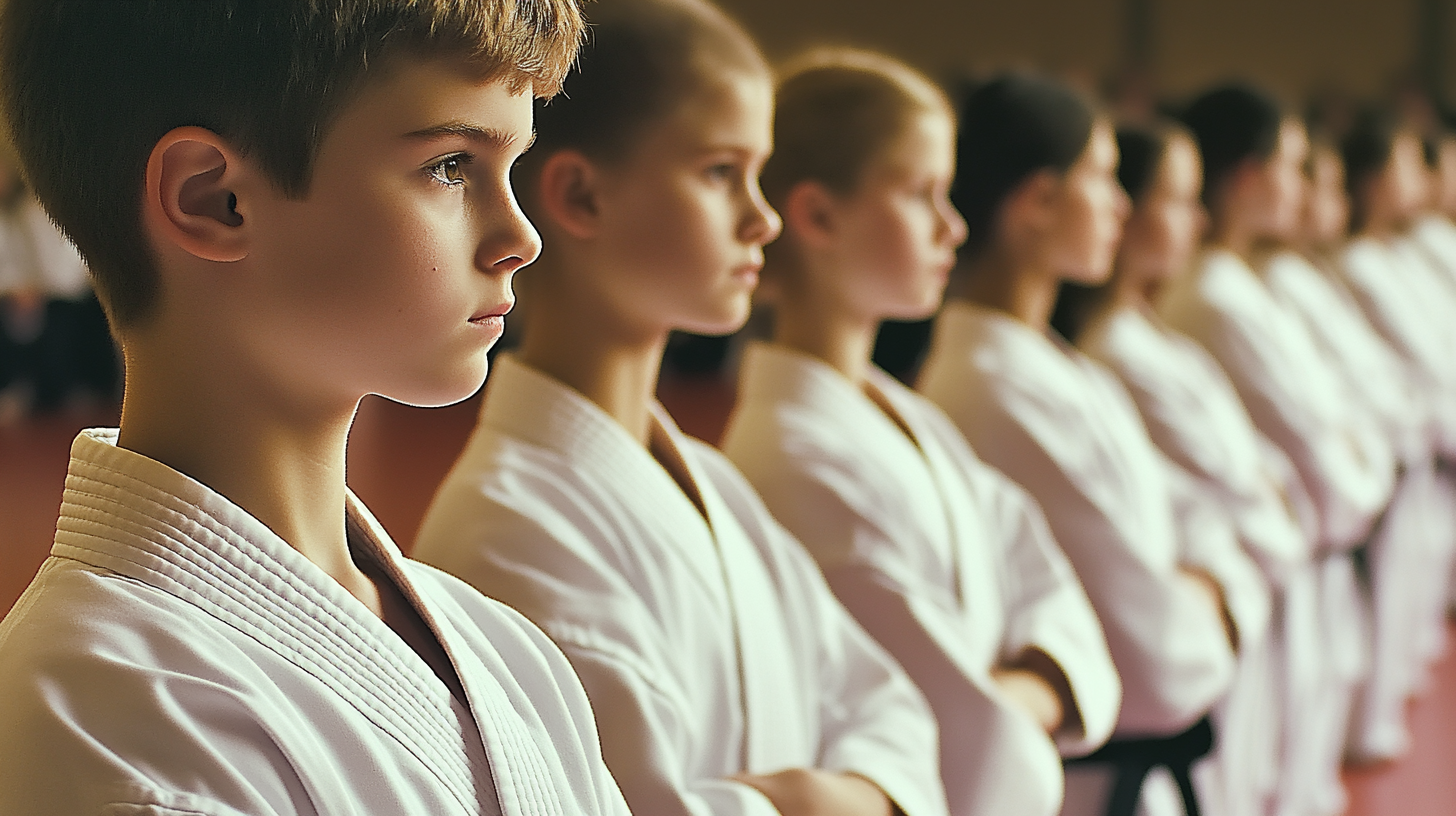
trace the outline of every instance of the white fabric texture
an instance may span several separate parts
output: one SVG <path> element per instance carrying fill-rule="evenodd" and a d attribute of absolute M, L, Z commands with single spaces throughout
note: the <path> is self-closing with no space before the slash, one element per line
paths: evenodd
<path fill-rule="evenodd" d="M 1076 570 L 1101 622 L 1125 691 L 1117 731 L 1125 736 L 1175 734 L 1194 724 L 1229 690 L 1235 662 L 1216 613 L 1178 581 L 1186 543 L 1180 539 L 1165 463 L 1153 447 L 1127 395 L 1111 374 L 1076 350 L 1062 345 L 1008 315 L 957 301 L 942 310 L 918 389 L 948 413 L 980 457 L 1022 485 L 1040 502 L 1056 538 Z"/>
<path fill-rule="evenodd" d="M 1033 646 L 1052 657 L 1069 681 L 1082 727 L 1056 735 L 1061 750 L 1075 756 L 1096 749 L 1111 733 L 1119 710 L 1120 688 L 1098 621 L 1066 557 L 1057 546 L 1034 499 L 1000 473 L 979 460 L 943 411 L 876 368 L 869 373 L 873 398 L 823 361 L 772 344 L 753 344 L 742 361 L 738 402 L 723 440 L 723 450 L 760 492 L 772 513 L 809 549 L 843 604 L 906 669 L 928 699 L 940 724 L 942 773 L 952 814 L 1055 814 L 1061 806 L 1062 770 L 1056 746 L 1026 713 L 1002 696 L 989 671 Z"/>
<path fill-rule="evenodd" d="M 563 655 L 527 620 L 448 576 L 402 557 L 379 525 L 351 495 L 347 515 L 357 554 L 379 563 L 429 624 L 459 673 L 470 706 L 462 705 L 417 654 L 370 610 L 256 519 L 207 487 L 151 459 L 115 446 L 116 430 L 90 430 L 76 437 L 52 556 L 0 627 L 0 812 L 34 814 L 216 814 L 262 816 L 317 814 L 627 814 L 625 803 L 602 761 L 588 700 Z"/>
<path fill-rule="evenodd" d="M 557 641 L 580 674 L 598 716 L 605 758 L 635 812 L 651 814 L 776 814 L 767 797 L 727 776 L 803 767 L 860 774 L 874 782 L 910 816 L 945 814 L 935 724 L 927 704 L 903 672 L 839 606 L 807 553 L 770 515 L 746 481 L 714 448 L 683 436 L 659 405 L 654 408 L 652 446 L 676 460 L 702 499 L 705 517 L 658 459 L 609 415 L 576 391 L 506 354 L 495 363 L 479 424 L 426 516 L 416 553 L 522 611 Z"/>

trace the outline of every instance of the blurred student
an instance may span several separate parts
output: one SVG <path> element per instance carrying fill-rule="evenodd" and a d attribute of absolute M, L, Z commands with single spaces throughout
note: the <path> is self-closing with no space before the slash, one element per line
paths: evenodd
<path fill-rule="evenodd" d="M 836 601 L 807 552 L 772 517 L 741 474 L 715 449 L 683 435 L 653 396 L 668 334 L 675 329 L 704 333 L 732 333 L 746 320 L 765 246 L 779 234 L 780 221 L 761 196 L 757 177 L 772 148 L 773 89 L 769 69 L 751 39 L 718 9 L 698 0 L 619 0 L 593 7 L 593 37 L 560 97 L 540 110 L 535 147 L 519 170 L 524 198 L 549 247 L 523 293 L 530 313 L 518 356 L 502 356 L 487 391 L 479 425 L 424 520 L 416 553 L 524 612 L 561 646 L 582 678 L 601 725 L 604 755 L 633 810 L 646 814 L 814 814 L 939 816 L 945 812 L 933 715 L 907 676 Z"/>
<path fill-rule="evenodd" d="M 1084 755 L 1107 740 L 1118 713 L 1119 685 L 1098 621 L 1034 499 L 977 457 L 943 412 L 869 361 L 877 330 L 884 319 L 923 319 L 936 311 L 966 227 L 947 197 L 954 170 L 955 125 L 948 100 L 929 80 L 889 57 L 859 51 L 812 51 L 791 64 L 779 82 L 773 153 L 764 170 L 764 193 L 784 220 L 784 234 L 766 251 L 765 282 L 773 290 L 774 342 L 750 345 L 742 365 L 738 403 L 722 447 L 759 491 L 771 511 L 814 555 L 839 600 L 902 665 L 928 698 L 940 726 L 942 775 L 952 813 L 1051 816 L 1061 808 L 1064 775 L 1057 749 Z"/>
<path fill-rule="evenodd" d="M 1422 144 L 1413 131 L 1382 109 L 1365 110 L 1342 141 L 1354 236 L 1334 266 L 1371 324 L 1392 349 L 1417 392 L 1404 410 L 1413 421 L 1427 419 L 1426 434 L 1397 440 L 1402 471 L 1400 502 L 1387 511 L 1386 524 L 1403 526 L 1369 558 L 1375 618 L 1374 671 L 1362 691 L 1351 731 L 1350 752 L 1357 758 L 1379 760 L 1397 757 L 1410 745 L 1404 703 L 1419 685 L 1427 663 L 1441 650 L 1447 577 L 1456 547 L 1456 484 L 1441 463 L 1456 461 L 1456 370 L 1449 353 L 1456 343 L 1456 292 L 1413 234 L 1430 198 Z M 1406 524 L 1406 504 L 1415 517 Z"/>
<path fill-rule="evenodd" d="M 583 24 L 573 3 L 318 2 L 303 4 L 10 0 L 0 21 L 6 116 L 35 192 L 85 255 L 129 363 L 120 429 L 85 429 L 75 439 L 52 553 L 0 628 L 0 814 L 543 815 L 628 812 L 601 756 L 589 701 L 558 648 L 519 615 L 440 572 L 406 559 L 345 484 L 347 436 L 358 402 L 371 392 L 422 405 L 460 401 L 480 388 L 515 271 L 536 256 L 537 236 L 513 202 L 507 171 L 530 139 L 533 96 L 553 94 L 575 54 Z"/>
<path fill-rule="evenodd" d="M 1071 89 L 1044 78 L 1013 74 L 996 78 L 970 95 L 963 108 L 952 199 L 969 223 L 969 236 L 959 271 L 959 298 L 948 304 L 938 319 L 919 389 L 947 412 L 982 458 L 1025 487 L 1041 504 L 1057 541 L 1075 568 L 1097 613 L 1123 686 L 1123 703 L 1112 744 L 1097 754 L 1122 768 L 1109 812 L 1130 812 L 1140 795 L 1153 812 L 1179 812 L 1167 774 L 1160 769 L 1144 791 L 1143 778 L 1154 763 L 1146 751 L 1162 752 L 1180 775 L 1208 741 L 1202 719 L 1228 690 L 1234 674 L 1236 641 L 1260 639 L 1264 621 L 1234 590 L 1250 569 L 1224 520 L 1215 513 L 1183 514 L 1174 503 L 1190 497 L 1175 484 L 1167 462 L 1153 445 L 1127 394 L 1108 371 L 1052 335 L 1048 323 L 1060 282 L 1101 283 L 1110 269 L 1129 203 L 1115 176 L 1118 157 L 1112 126 Z M 1067 812 L 1103 809 L 1103 805 L 1073 791 L 1074 775 L 1068 774 Z M 1190 780 L 1179 776 L 1185 802 L 1193 799 Z M 1141 740 L 1138 752 L 1127 753 L 1133 739 Z M 1186 739 L 1149 743 L 1186 733 Z M 1077 773 L 1078 786 L 1094 775 Z"/>
<path fill-rule="evenodd" d="M 1217 709 L 1219 743 L 1202 788 L 1215 813 L 1270 813 L 1276 797 L 1281 742 L 1288 727 L 1279 717 L 1292 696 L 1280 692 L 1289 657 L 1319 649 L 1318 632 L 1308 625 L 1315 615 L 1309 542 L 1296 516 L 1307 502 L 1289 460 L 1254 428 L 1232 384 L 1217 363 L 1193 341 L 1168 327 L 1155 311 L 1163 291 L 1188 268 L 1199 245 L 1206 220 L 1201 203 L 1202 169 L 1196 145 L 1186 130 L 1172 123 L 1118 130 L 1118 177 L 1134 202 L 1109 284 L 1091 293 L 1092 315 L 1075 340 L 1081 349 L 1113 370 L 1129 391 L 1155 443 L 1232 522 L 1241 544 L 1263 573 L 1245 591 L 1277 591 L 1282 612 L 1269 640 L 1241 643 L 1239 672 L 1229 695 Z"/>
<path fill-rule="evenodd" d="M 1364 605 L 1350 552 L 1365 542 L 1392 494 L 1396 467 L 1393 453 L 1297 315 L 1275 298 L 1255 269 L 1298 228 L 1308 138 L 1301 123 L 1285 115 L 1277 102 L 1256 89 L 1235 85 L 1211 90 L 1195 100 L 1184 116 L 1199 145 L 1204 168 L 1203 196 L 1211 224 L 1202 254 L 1190 273 L 1174 282 L 1158 307 L 1171 326 L 1197 340 L 1217 360 L 1234 385 L 1256 428 L 1287 455 L 1314 507 L 1305 531 L 1314 545 L 1323 649 L 1290 671 L 1305 671 L 1315 688 L 1290 697 L 1290 706 L 1309 705 L 1303 712 L 1290 711 L 1294 723 L 1314 723 L 1291 729 L 1285 746 L 1289 763 L 1281 775 L 1280 811 L 1291 813 L 1337 813 L 1344 805 L 1339 772 L 1352 693 L 1366 666 Z"/>

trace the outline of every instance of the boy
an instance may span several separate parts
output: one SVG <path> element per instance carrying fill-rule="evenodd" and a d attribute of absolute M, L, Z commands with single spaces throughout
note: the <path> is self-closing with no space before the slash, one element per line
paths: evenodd
<path fill-rule="evenodd" d="M 357 401 L 370 392 L 426 406 L 454 402 L 476 391 L 511 299 L 511 274 L 537 256 L 539 239 L 513 202 L 507 171 L 531 139 L 533 95 L 553 94 L 576 50 L 582 23 L 572 0 L 318 0 L 282 2 L 12 0 L 0 21 L 6 109 L 31 185 L 89 262 L 128 368 L 121 427 L 77 436 L 52 555 L 0 628 L 0 813 L 217 814 L 625 814 L 626 808 L 602 761 L 586 695 L 560 652 L 523 619 L 446 576 L 407 560 L 344 485 L 346 436 Z"/>

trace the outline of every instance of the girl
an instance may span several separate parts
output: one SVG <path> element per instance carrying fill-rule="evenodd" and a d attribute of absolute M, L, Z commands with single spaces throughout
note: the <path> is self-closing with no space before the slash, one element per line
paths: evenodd
<path fill-rule="evenodd" d="M 940 726 L 942 776 L 952 813 L 1050 816 L 1060 809 L 1063 779 L 1057 748 L 1084 754 L 1107 739 L 1116 716 L 1120 689 L 1098 622 L 1034 500 L 1000 473 L 980 462 L 944 413 L 869 362 L 876 331 L 884 319 L 924 319 L 935 310 L 966 226 L 947 198 L 954 162 L 954 123 L 942 91 L 903 64 L 873 53 L 837 50 L 812 53 L 788 68 L 779 84 L 773 156 L 763 171 L 766 195 L 785 220 L 784 235 L 770 247 L 764 274 L 775 290 L 774 343 L 750 346 L 741 371 L 739 402 L 724 439 L 724 450 L 758 489 L 771 510 L 814 555 L 839 599 L 908 672 L 928 698 Z"/>
<path fill-rule="evenodd" d="M 1169 329 L 1154 311 L 1161 292 L 1192 261 L 1205 221 L 1199 198 L 1202 176 L 1197 147 L 1186 130 L 1170 123 L 1151 128 L 1119 130 L 1119 180 L 1134 201 L 1110 284 L 1094 292 L 1097 301 L 1090 324 L 1076 340 L 1082 349 L 1111 368 L 1126 385 L 1158 448 L 1195 479 L 1198 491 L 1213 497 L 1235 527 L 1241 543 L 1261 568 L 1263 582 L 1282 590 L 1285 616 L 1276 632 L 1297 654 L 1319 649 L 1318 634 L 1298 626 L 1312 617 L 1313 596 L 1308 567 L 1309 545 L 1293 508 L 1307 503 L 1288 460 L 1255 430 L 1234 389 L 1216 362 L 1193 341 Z M 1298 698 L 1278 700 L 1276 653 L 1266 644 L 1244 642 L 1238 676 L 1227 700 L 1219 708 L 1220 741 L 1205 792 L 1225 813 L 1269 813 L 1275 796 L 1281 732 L 1278 713 Z M 1295 721 L 1289 730 L 1305 727 Z"/>
<path fill-rule="evenodd" d="M 1386 339 L 1417 393 L 1404 412 L 1411 422 L 1430 419 L 1425 437 L 1395 439 L 1403 470 L 1398 503 L 1387 514 L 1386 526 L 1406 522 L 1408 504 L 1411 529 L 1391 533 L 1389 544 L 1374 550 L 1370 559 L 1375 632 L 1373 670 L 1358 699 L 1349 752 L 1358 758 L 1377 760 L 1399 757 L 1410 743 L 1404 715 L 1406 699 L 1415 689 L 1427 658 L 1440 651 L 1445 585 L 1456 543 L 1456 483 L 1435 469 L 1436 459 L 1456 457 L 1456 370 L 1450 366 L 1449 350 L 1456 345 L 1450 317 L 1456 314 L 1456 296 L 1410 233 L 1427 201 L 1427 176 L 1421 143 L 1413 132 L 1382 111 L 1372 110 L 1361 115 L 1342 143 L 1355 237 L 1341 254 L 1336 268 L 1375 329 Z"/>
<path fill-rule="evenodd" d="M 549 247 L 526 292 L 530 312 L 518 356 L 504 356 L 492 376 L 479 426 L 426 516 L 416 553 L 524 612 L 560 645 L 581 677 L 598 716 L 605 758 L 634 812 L 652 814 L 859 814 L 939 816 L 945 812 L 932 715 L 910 680 L 837 603 L 811 560 L 771 516 L 739 473 L 716 451 L 683 435 L 653 397 L 668 332 L 731 333 L 745 321 L 765 245 L 777 235 L 781 222 L 760 195 L 757 178 L 771 145 L 772 88 L 767 68 L 749 37 L 718 10 L 696 0 L 619 0 L 595 7 L 592 39 L 559 102 L 540 109 L 537 145 L 520 171 L 525 202 Z"/>
<path fill-rule="evenodd" d="M 1306 533 L 1314 543 L 1324 662 L 1295 667 L 1315 679 L 1319 691 L 1300 697 L 1311 709 L 1299 718 L 1319 724 L 1291 734 L 1292 739 L 1310 738 L 1286 749 L 1305 769 L 1283 775 L 1280 805 L 1289 813 L 1334 813 L 1344 807 L 1339 768 L 1351 692 L 1362 669 L 1364 654 L 1362 608 L 1350 551 L 1364 542 L 1392 493 L 1395 469 L 1393 454 L 1298 317 L 1274 297 L 1255 269 L 1270 245 L 1289 238 L 1298 225 L 1307 143 L 1305 129 L 1262 92 L 1242 86 L 1228 86 L 1205 93 L 1191 105 L 1184 118 L 1198 142 L 1204 167 L 1203 199 L 1211 220 L 1206 245 L 1193 269 L 1170 286 L 1158 309 L 1171 326 L 1197 340 L 1218 361 L 1234 385 L 1256 427 L 1288 456 L 1315 508 Z"/>
<path fill-rule="evenodd" d="M 1039 502 L 1101 620 L 1125 693 L 1116 731 L 1121 738 L 1176 735 L 1198 722 L 1229 687 L 1234 667 L 1233 638 L 1258 639 L 1258 611 L 1245 615 L 1232 575 L 1248 567 L 1222 519 L 1205 515 L 1206 525 L 1175 513 L 1175 486 L 1126 394 L 1106 370 L 1049 336 L 1048 320 L 1060 281 L 1100 282 L 1107 276 L 1129 203 L 1114 177 L 1118 153 L 1111 126 L 1069 88 L 1032 76 L 1008 75 L 973 91 L 963 110 L 954 201 L 969 223 L 969 237 L 961 266 L 961 298 L 948 305 L 939 318 L 920 389 L 947 412 L 982 458 L 1025 486 Z M 1136 802 L 1146 765 L 1112 796 L 1119 811 Z M 1143 798 L 1154 810 L 1174 809 L 1165 774 Z M 1183 777 L 1185 802 L 1192 793 Z"/>

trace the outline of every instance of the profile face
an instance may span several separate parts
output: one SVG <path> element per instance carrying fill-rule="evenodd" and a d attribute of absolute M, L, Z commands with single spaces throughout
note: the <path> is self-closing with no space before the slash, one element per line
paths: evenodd
<path fill-rule="evenodd" d="M 1260 230 L 1265 236 L 1289 241 L 1297 236 L 1304 204 L 1305 186 L 1304 167 L 1309 153 L 1309 141 L 1304 126 L 1295 120 L 1289 118 L 1281 125 L 1274 152 L 1260 169 L 1256 208 Z"/>
<path fill-rule="evenodd" d="M 1423 148 L 1419 138 L 1412 132 L 1402 131 L 1394 140 L 1384 174 L 1390 209 L 1400 220 L 1405 221 L 1415 217 L 1424 209 L 1429 196 L 1429 180 L 1424 159 Z"/>
<path fill-rule="evenodd" d="M 1120 251 L 1120 261 L 1124 274 L 1135 275 L 1140 281 L 1153 282 L 1164 281 L 1177 275 L 1187 266 L 1197 248 L 1206 221 L 1200 200 L 1202 181 L 1202 166 L 1197 148 L 1189 138 L 1180 134 L 1169 139 L 1150 186 L 1135 204 L 1127 223 Z"/>
<path fill-rule="evenodd" d="M 484 81 L 443 62 L 404 65 L 365 89 L 339 114 L 319 149 L 307 196 L 299 201 L 280 196 L 252 212 L 257 234 L 267 237 L 250 259 L 260 273 L 237 293 L 241 335 L 256 346 L 250 351 L 292 381 L 283 393 L 311 394 L 330 399 L 376 393 L 410 404 L 441 405 L 464 399 L 479 389 L 487 370 L 486 351 L 501 335 L 503 316 L 512 304 L 512 276 L 540 253 L 539 237 L 518 207 L 508 178 L 509 168 L 531 141 L 532 94 L 512 92 L 503 81 Z"/>
<path fill-rule="evenodd" d="M 1049 237 L 1052 243 L 1050 258 L 1054 272 L 1062 279 L 1090 285 L 1100 284 L 1108 278 L 1130 207 L 1128 197 L 1115 176 L 1119 155 L 1113 128 L 1104 120 L 1097 120 L 1083 153 L 1062 178 L 1057 196 L 1056 211 Z"/>
<path fill-rule="evenodd" d="M 627 331 L 651 335 L 678 329 L 709 335 L 736 331 L 746 321 L 763 262 L 763 246 L 778 236 L 782 221 L 764 200 L 757 177 L 771 152 L 773 95 L 768 77 L 738 69 L 703 79 L 705 86 L 692 92 L 688 102 L 662 120 L 647 126 L 634 150 L 618 165 L 602 168 L 598 266 L 571 283 L 592 287 L 596 298 Z"/>
<path fill-rule="evenodd" d="M 1315 151 L 1311 159 L 1304 215 L 1304 228 L 1307 240 L 1316 245 L 1326 245 L 1341 239 L 1348 228 L 1349 212 L 1348 198 L 1345 189 L 1345 178 L 1342 160 L 1332 149 L 1325 147 Z"/>
<path fill-rule="evenodd" d="M 941 302 L 949 274 L 956 261 L 956 249 L 966 240 L 967 226 L 948 198 L 954 171 L 955 127 L 947 116 L 927 111 L 910 119 L 901 134 L 865 172 L 855 192 L 839 203 L 836 253 L 838 260 L 833 287 L 857 314 L 874 320 L 895 319 L 921 319 L 934 313 Z"/>

